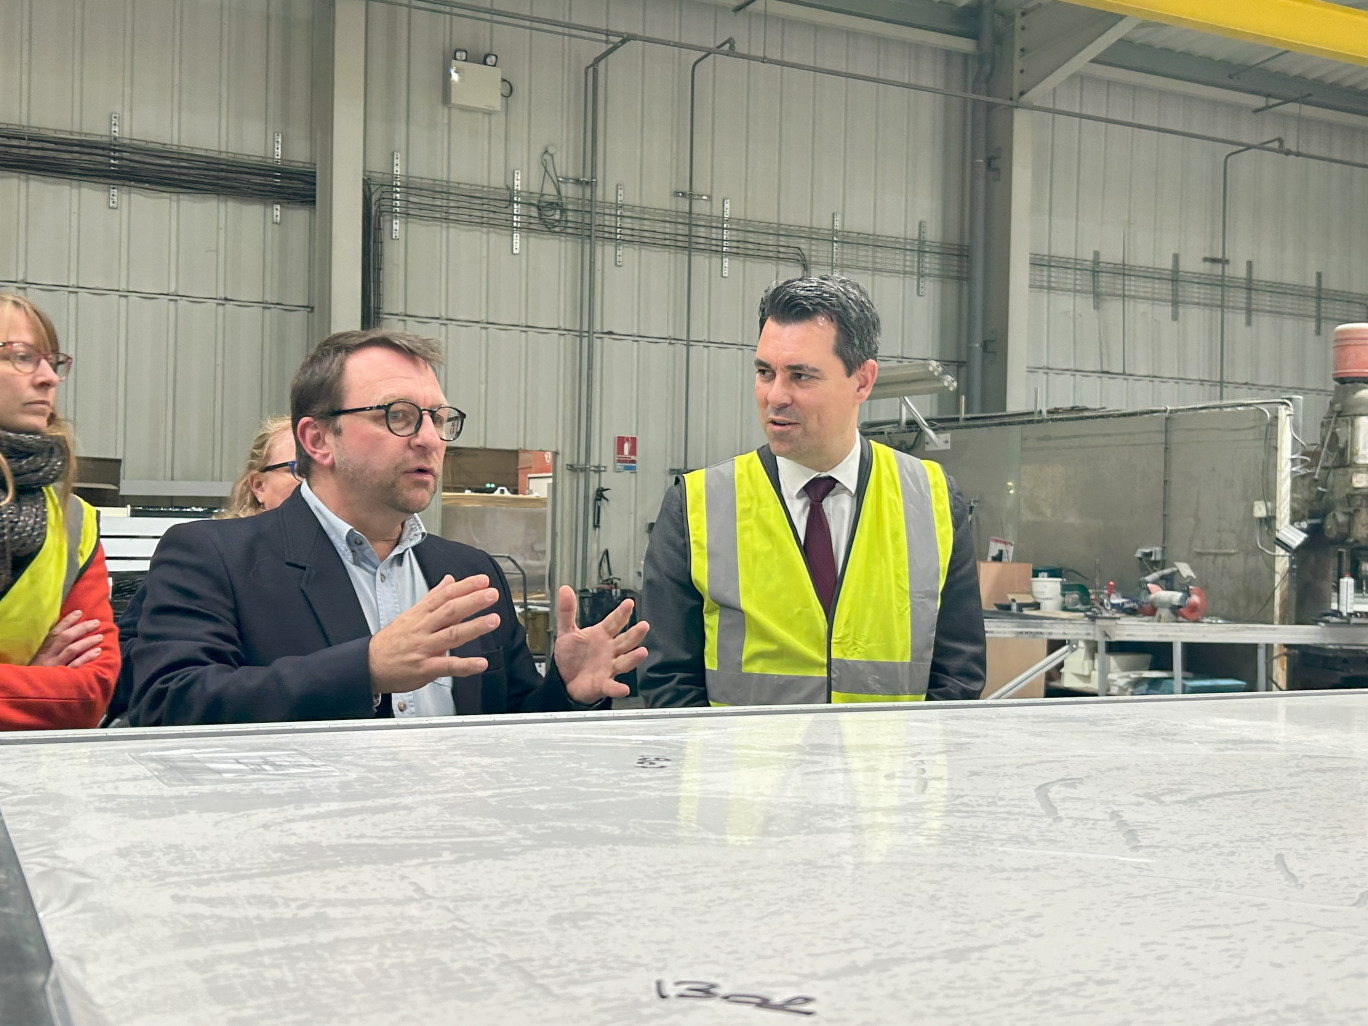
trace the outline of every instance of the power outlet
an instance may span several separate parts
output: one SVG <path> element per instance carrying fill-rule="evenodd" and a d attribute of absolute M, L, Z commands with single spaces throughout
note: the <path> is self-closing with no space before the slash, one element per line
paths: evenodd
<path fill-rule="evenodd" d="M 1268 519 L 1271 515 L 1269 503 L 1263 500 L 1253 500 L 1253 515 L 1255 519 Z"/>

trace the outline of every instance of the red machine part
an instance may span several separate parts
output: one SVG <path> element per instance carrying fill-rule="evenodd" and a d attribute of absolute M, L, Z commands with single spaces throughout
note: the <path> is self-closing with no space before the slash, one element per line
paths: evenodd
<path fill-rule="evenodd" d="M 1187 603 L 1176 613 L 1180 618 L 1192 622 L 1201 621 L 1207 609 L 1207 601 L 1203 590 L 1193 585 L 1189 589 L 1189 597 Z"/>
<path fill-rule="evenodd" d="M 1334 379 L 1338 382 L 1361 380 L 1368 380 L 1368 323 L 1350 323 L 1336 327 L 1333 334 L 1333 343 Z"/>

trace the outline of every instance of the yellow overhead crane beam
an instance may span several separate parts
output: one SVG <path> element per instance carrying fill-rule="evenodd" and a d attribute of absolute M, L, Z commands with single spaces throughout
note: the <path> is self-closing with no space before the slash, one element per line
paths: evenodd
<path fill-rule="evenodd" d="M 1156 22 L 1183 27 L 1362 66 L 1368 66 L 1368 12 L 1321 0 L 1067 0 L 1073 4 Z"/>

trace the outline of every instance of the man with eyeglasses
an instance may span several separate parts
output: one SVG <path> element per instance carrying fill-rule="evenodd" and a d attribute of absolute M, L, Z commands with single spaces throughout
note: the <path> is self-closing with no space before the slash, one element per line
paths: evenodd
<path fill-rule="evenodd" d="M 378 331 L 333 334 L 306 358 L 290 387 L 297 473 L 304 481 L 280 507 L 249 519 L 182 524 L 165 534 L 147 577 L 147 597 L 131 657 L 135 682 L 128 720 L 135 725 L 214 723 L 548 711 L 590 706 L 629 690 L 613 678 L 643 661 L 644 622 L 624 631 L 632 606 L 626 602 L 599 624 L 581 630 L 574 623 L 575 593 L 564 586 L 558 596 L 558 633 L 545 678 L 537 673 L 502 572 L 485 552 L 427 534 L 418 518 L 440 486 L 444 450 L 461 432 L 465 415 L 447 404 L 433 369 L 442 356 L 438 342 L 405 333 Z"/>

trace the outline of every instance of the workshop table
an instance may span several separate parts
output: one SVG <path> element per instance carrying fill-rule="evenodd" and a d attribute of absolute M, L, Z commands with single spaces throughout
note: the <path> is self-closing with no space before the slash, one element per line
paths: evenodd
<path fill-rule="evenodd" d="M 1324 692 L 1175 698 L 708 710 L 12 735 L 0 739 L 0 1020 L 7 1026 L 172 1024 L 726 1024 L 1081 1024 L 1356 1023 L 1368 1017 L 1368 693 Z"/>
<path fill-rule="evenodd" d="M 1258 671 L 1254 691 L 1268 691 L 1267 656 L 1269 646 L 1304 645 L 1368 649 L 1368 623 L 1346 624 L 1285 625 L 1200 621 L 1159 622 L 1148 617 L 1088 617 L 1081 614 L 1061 617 L 1026 613 L 984 613 L 986 637 L 1059 640 L 1065 644 L 994 692 L 994 699 L 1006 698 L 1038 676 L 1059 665 L 1085 640 L 1097 643 L 1098 696 L 1108 695 L 1109 649 L 1116 642 L 1166 643 L 1172 646 L 1174 695 L 1183 694 L 1185 644 L 1230 644 L 1255 646 Z"/>

